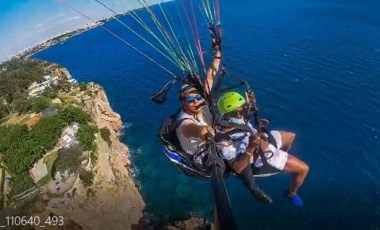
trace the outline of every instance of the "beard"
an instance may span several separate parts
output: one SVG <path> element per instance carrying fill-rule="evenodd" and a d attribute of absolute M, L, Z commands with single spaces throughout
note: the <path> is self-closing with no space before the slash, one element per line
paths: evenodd
<path fill-rule="evenodd" d="M 189 112 L 190 113 L 198 113 L 200 112 L 202 107 L 206 105 L 206 102 L 203 101 L 203 102 L 195 106 L 189 106 L 191 105 L 185 106 L 183 107 L 185 111 Z"/>
<path fill-rule="evenodd" d="M 206 105 L 206 102 L 204 101 L 197 106 L 195 107 L 198 109 L 199 109 L 205 105 Z"/>

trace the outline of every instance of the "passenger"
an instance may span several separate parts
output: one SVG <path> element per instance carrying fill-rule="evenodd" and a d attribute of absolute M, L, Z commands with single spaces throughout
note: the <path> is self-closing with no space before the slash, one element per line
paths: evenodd
<path fill-rule="evenodd" d="M 216 134 L 217 146 L 219 153 L 223 159 L 227 161 L 232 170 L 241 178 L 246 186 L 256 197 L 265 202 L 270 203 L 271 199 L 265 195 L 262 191 L 258 189 L 253 178 L 252 167 L 262 167 L 266 164 L 280 171 L 292 174 L 289 188 L 285 194 L 292 204 L 299 207 L 303 207 L 303 200 L 296 194 L 302 184 L 308 172 L 309 168 L 307 164 L 287 152 L 290 148 L 296 135 L 293 133 L 281 131 L 270 131 L 276 143 L 272 144 L 267 141 L 262 139 L 256 129 L 253 129 L 254 121 L 248 118 L 248 105 L 244 97 L 238 93 L 234 92 L 230 92 L 223 95 L 218 99 L 217 104 L 219 112 L 222 116 L 222 120 L 235 124 L 242 125 L 252 130 L 252 132 L 248 132 L 247 129 L 219 125 L 216 130 Z M 266 159 L 262 160 L 259 153 L 258 153 L 260 145 Z"/>
<path fill-rule="evenodd" d="M 202 162 L 206 153 L 205 149 L 206 139 L 207 136 L 214 137 L 214 131 L 211 126 L 212 122 L 212 116 L 206 101 L 201 92 L 198 91 L 193 85 L 185 84 L 179 92 L 179 99 L 181 103 L 182 109 L 177 119 L 179 124 L 176 130 L 176 133 L 180 144 L 183 150 L 197 165 L 202 166 L 204 162 Z M 206 78 L 204 84 L 204 96 L 208 97 L 214 81 L 214 78 L 219 68 L 221 60 L 221 52 L 218 45 L 214 43 L 213 48 L 214 46 L 216 51 L 212 62 L 206 73 Z"/>

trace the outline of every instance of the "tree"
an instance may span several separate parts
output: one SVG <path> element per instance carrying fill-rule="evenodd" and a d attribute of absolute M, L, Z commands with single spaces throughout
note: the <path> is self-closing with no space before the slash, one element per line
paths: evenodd
<path fill-rule="evenodd" d="M 25 172 L 19 174 L 13 175 L 12 180 L 12 193 L 9 195 L 11 196 L 19 194 L 35 186 L 32 179 L 29 174 L 29 173 L 25 171 Z"/>
<path fill-rule="evenodd" d="M 80 91 L 85 91 L 87 88 L 87 84 L 85 83 L 80 83 L 79 85 Z"/>
<path fill-rule="evenodd" d="M 2 64 L 0 64 L 0 70 L 4 70 L 0 72 L 0 99 L 5 99 L 9 105 L 17 98 L 17 94 L 21 95 L 26 92 L 30 85 L 34 82 L 40 82 L 44 81 L 42 76 L 47 73 L 45 73 L 44 66 L 41 62 L 32 60 L 13 59 Z"/>
<path fill-rule="evenodd" d="M 36 112 L 40 112 L 45 109 L 49 107 L 50 105 L 50 99 L 45 97 L 36 97 L 38 98 L 34 98 L 30 99 L 31 105 L 31 111 Z"/>
<path fill-rule="evenodd" d="M 79 177 L 83 183 L 84 186 L 87 187 L 91 186 L 93 182 L 94 175 L 93 171 L 89 171 L 89 170 L 82 169 L 80 172 Z"/>
<path fill-rule="evenodd" d="M 60 117 L 68 123 L 77 122 L 80 124 L 86 124 L 91 121 L 89 114 L 88 114 L 81 109 L 73 106 L 69 106 L 61 111 L 60 113 Z"/>
<path fill-rule="evenodd" d="M 25 125 L 20 125 L 0 126 L 0 152 L 4 154 L 4 162 L 11 174 L 15 175 L 26 171 L 49 150 L 55 146 L 60 136 L 62 130 L 67 123 L 58 116 L 53 116 L 41 119 L 33 128 L 30 132 Z"/>
<path fill-rule="evenodd" d="M 85 156 L 83 156 L 83 148 L 79 145 L 75 145 L 67 149 L 63 149 L 59 150 L 57 159 L 55 161 L 52 168 L 52 176 L 53 178 L 57 171 L 58 172 L 63 172 L 67 170 L 68 170 L 69 173 L 78 173 L 80 168 L 81 163 L 85 158 Z"/>
<path fill-rule="evenodd" d="M 71 85 L 68 81 L 61 79 L 59 80 L 58 81 L 58 89 L 66 93 L 70 92 L 71 86 Z"/>
<path fill-rule="evenodd" d="M 10 111 L 8 105 L 5 103 L 7 102 L 5 102 L 0 99 L 0 119 L 1 119 L 9 115 L 10 115 Z"/>
<path fill-rule="evenodd" d="M 77 133 L 77 135 L 81 144 L 83 145 L 84 150 L 92 150 L 94 144 L 95 138 L 96 127 L 88 125 L 89 124 L 81 124 L 79 129 Z"/>
<path fill-rule="evenodd" d="M 57 97 L 58 93 L 58 86 L 52 85 L 48 87 L 47 87 L 42 94 L 42 96 L 46 97 L 47 98 L 53 99 Z"/>
<path fill-rule="evenodd" d="M 103 128 L 101 128 L 100 131 L 101 136 L 103 140 L 107 142 L 109 146 L 112 144 L 111 139 L 110 141 L 110 136 L 111 134 L 109 129 L 105 127 Z"/>

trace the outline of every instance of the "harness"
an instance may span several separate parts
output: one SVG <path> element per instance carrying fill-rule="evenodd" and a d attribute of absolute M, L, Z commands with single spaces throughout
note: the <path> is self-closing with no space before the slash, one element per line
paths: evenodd
<path fill-rule="evenodd" d="M 217 140 L 225 140 L 234 142 L 235 141 L 239 141 L 246 137 L 249 132 L 252 136 L 258 136 L 263 133 L 267 136 L 267 139 L 269 143 L 273 145 L 277 148 L 277 145 L 275 140 L 271 133 L 267 131 L 267 129 L 257 132 L 252 128 L 246 124 L 240 124 L 232 123 L 228 121 L 221 119 L 220 118 L 219 123 L 220 125 L 226 127 L 234 128 L 234 130 L 222 133 L 223 132 L 217 132 L 215 138 Z M 269 165 L 266 159 L 270 159 L 273 155 L 274 153 L 271 151 L 263 151 L 262 147 L 261 146 L 261 141 L 260 139 L 259 145 L 256 151 L 259 154 L 255 154 L 254 161 L 256 161 L 259 155 L 265 165 Z M 233 134 L 240 133 L 244 130 L 247 134 L 239 138 L 233 137 Z M 264 153 L 271 153 L 270 157 L 266 157 Z M 260 124 L 257 125 L 260 127 Z"/>
<path fill-rule="evenodd" d="M 248 136 L 248 132 L 243 132 L 245 133 L 240 132 L 243 130 L 235 129 L 233 129 L 233 130 L 225 132 L 216 132 L 215 136 L 215 140 L 218 141 L 224 140 L 233 142 L 237 141 L 241 141 Z M 243 134 L 241 135 L 234 135 L 236 134 Z"/>
<path fill-rule="evenodd" d="M 158 135 L 162 141 L 164 145 L 181 156 L 186 162 L 185 163 L 186 165 L 190 165 L 194 168 L 200 171 L 207 172 L 207 168 L 205 166 L 205 162 L 207 158 L 208 153 L 206 148 L 198 152 L 193 155 L 187 154 L 182 148 L 179 141 L 178 137 L 175 130 L 179 127 L 182 122 L 188 119 L 193 120 L 190 118 L 186 118 L 178 119 L 180 115 L 182 110 L 180 108 L 176 113 L 172 114 L 164 120 L 159 130 Z"/>

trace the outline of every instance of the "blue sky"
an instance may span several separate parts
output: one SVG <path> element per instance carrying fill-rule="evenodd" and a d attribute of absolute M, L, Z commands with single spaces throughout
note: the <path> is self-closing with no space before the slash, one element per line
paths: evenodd
<path fill-rule="evenodd" d="M 90 22 L 74 11 L 59 2 L 59 0 L 0 0 L 0 62 L 18 53 L 24 49 L 31 47 L 41 42 L 58 34 L 76 29 Z M 102 18 L 111 16 L 111 12 L 93 1 L 89 0 L 64 0 L 92 18 L 97 20 Z M 138 0 L 101 0 L 111 8 L 121 13 L 133 8 L 139 7 Z M 158 0 L 150 0 L 149 3 L 158 2 Z"/>

